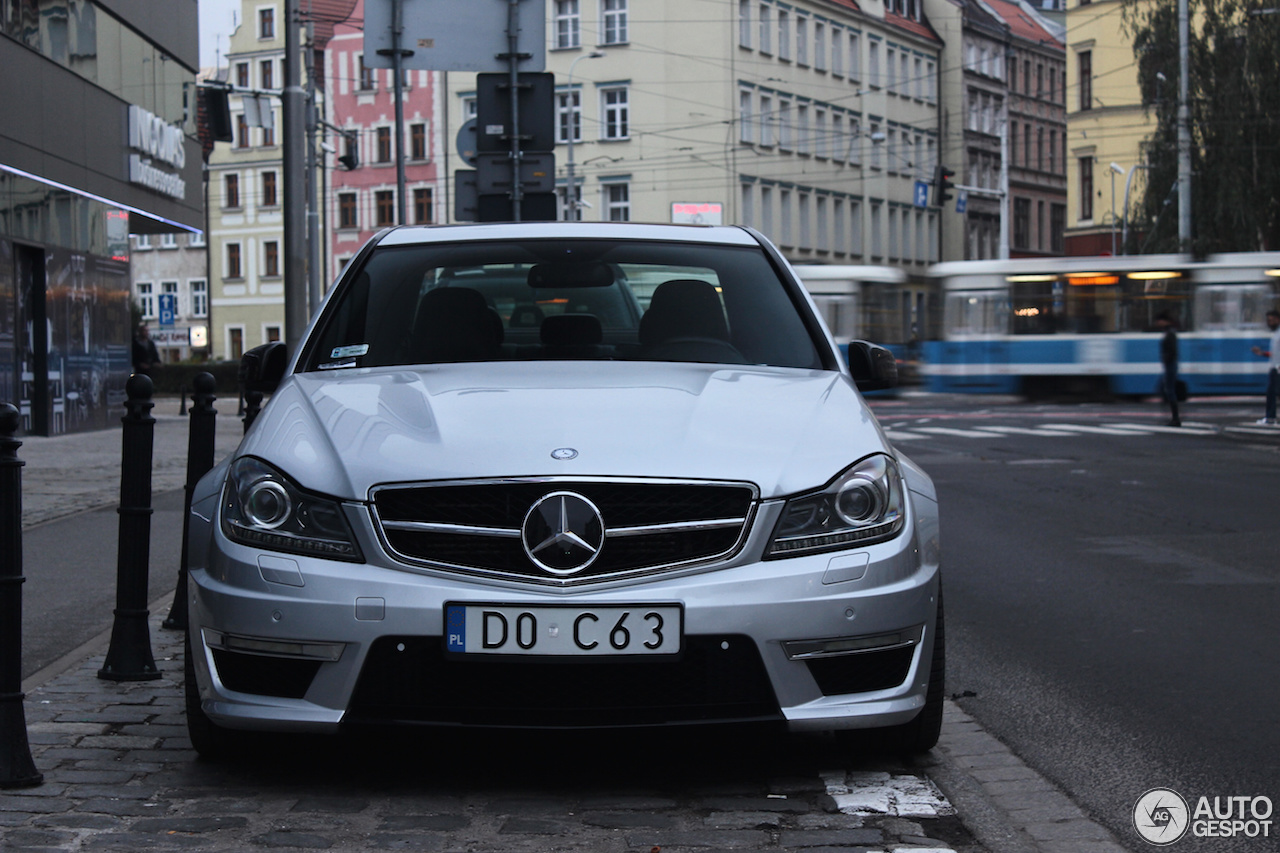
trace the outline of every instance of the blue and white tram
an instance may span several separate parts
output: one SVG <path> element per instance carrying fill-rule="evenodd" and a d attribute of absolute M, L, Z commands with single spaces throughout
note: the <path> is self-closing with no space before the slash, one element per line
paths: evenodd
<path fill-rule="evenodd" d="M 911 277 L 901 268 L 878 265 L 796 265 L 794 269 L 806 288 L 836 341 L 844 350 L 850 340 L 868 340 L 888 347 L 900 361 L 913 362 L 919 358 L 919 343 L 929 337 L 936 337 L 941 327 L 941 312 L 935 283 Z"/>
<path fill-rule="evenodd" d="M 1265 362 L 1251 354 L 1251 345 L 1266 345 L 1265 312 L 1280 304 L 1280 253 L 1241 253 L 1212 256 L 1204 262 L 1180 255 L 1053 258 L 941 263 L 929 270 L 943 292 L 942 339 L 926 343 L 923 371 L 928 389 L 938 391 L 1040 395 L 1142 396 L 1156 393 L 1161 373 L 1156 317 L 1167 311 L 1178 322 L 1180 347 L 1179 376 L 1190 394 L 1262 394 L 1265 390 Z"/>

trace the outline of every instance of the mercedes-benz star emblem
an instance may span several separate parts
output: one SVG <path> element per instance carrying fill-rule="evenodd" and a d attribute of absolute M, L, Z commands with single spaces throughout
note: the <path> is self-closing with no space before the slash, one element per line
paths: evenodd
<path fill-rule="evenodd" d="M 591 565 L 600 553 L 604 540 L 604 524 L 599 510 L 590 500 L 573 492 L 562 491 L 546 494 L 531 507 L 522 524 L 521 537 L 525 551 L 531 561 L 550 574 L 564 576 L 579 572 Z"/>
<path fill-rule="evenodd" d="M 572 460 L 578 456 L 578 450 L 568 447 L 561 447 L 553 450 L 550 455 L 554 459 L 561 461 Z"/>

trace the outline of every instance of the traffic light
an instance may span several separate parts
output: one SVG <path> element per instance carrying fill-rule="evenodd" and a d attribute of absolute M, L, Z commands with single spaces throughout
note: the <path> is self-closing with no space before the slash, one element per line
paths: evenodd
<path fill-rule="evenodd" d="M 339 169 L 350 171 L 355 169 L 359 166 L 358 147 L 358 142 L 355 133 L 343 133 L 344 141 L 344 153 L 337 158 L 338 166 Z"/>
<path fill-rule="evenodd" d="M 935 193 L 934 198 L 936 206 L 944 206 L 953 197 L 951 191 L 955 187 L 950 178 L 955 175 L 955 171 L 939 164 L 936 169 L 934 183 Z"/>

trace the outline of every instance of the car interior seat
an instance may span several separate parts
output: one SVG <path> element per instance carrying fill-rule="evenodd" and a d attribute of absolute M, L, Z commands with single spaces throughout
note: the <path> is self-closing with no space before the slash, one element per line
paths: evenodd
<path fill-rule="evenodd" d="M 480 292 L 471 288 L 455 287 L 440 287 L 427 292 L 420 300 L 413 333 L 413 361 L 423 363 L 489 360 L 498 357 L 504 336 L 501 318 L 488 304 Z"/>
<path fill-rule="evenodd" d="M 541 357 L 557 359 L 583 359 L 606 358 L 612 355 L 612 348 L 603 344 L 603 330 L 601 322 L 595 315 L 583 313 L 548 316 L 543 322 L 540 331 Z"/>
<path fill-rule="evenodd" d="M 655 289 L 648 309 L 641 318 L 638 331 L 640 347 L 639 357 L 660 360 L 720 361 L 742 363 L 741 355 L 731 345 L 730 332 L 716 287 L 705 281 L 696 279 L 675 279 L 664 282 Z"/>

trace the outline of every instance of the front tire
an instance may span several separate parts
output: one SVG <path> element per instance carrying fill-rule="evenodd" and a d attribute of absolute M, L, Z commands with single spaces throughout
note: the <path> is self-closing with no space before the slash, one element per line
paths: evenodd
<path fill-rule="evenodd" d="M 917 717 L 907 723 L 891 728 L 889 732 L 895 746 L 900 752 L 913 755 L 927 752 L 936 746 L 940 737 L 945 697 L 945 631 L 942 593 L 939 585 L 939 589 L 930 674 L 925 705 Z"/>

